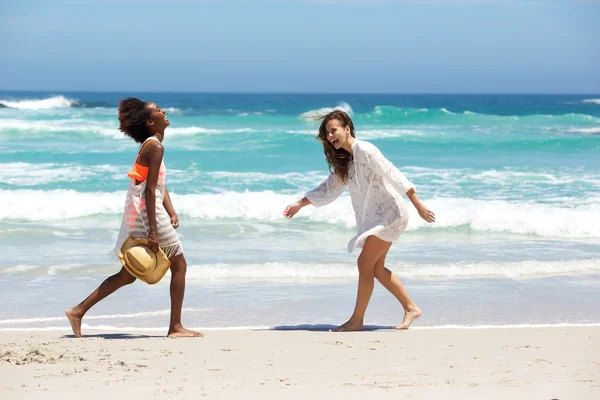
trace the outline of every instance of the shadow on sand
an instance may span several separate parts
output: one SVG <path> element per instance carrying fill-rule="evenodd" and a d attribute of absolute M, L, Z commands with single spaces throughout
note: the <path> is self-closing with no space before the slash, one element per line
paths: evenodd
<path fill-rule="evenodd" d="M 301 324 L 299 325 L 286 325 L 274 326 L 268 330 L 289 331 L 307 331 L 324 332 L 328 332 L 333 329 L 339 325 L 319 324 Z M 391 330 L 395 330 L 395 326 L 368 325 L 363 326 L 363 331 Z"/>
<path fill-rule="evenodd" d="M 167 335 L 153 335 L 135 334 L 119 333 L 114 334 L 88 334 L 84 335 L 84 338 L 98 338 L 114 340 L 123 339 L 131 339 L 154 338 L 167 338 Z M 75 335 L 64 335 L 63 338 L 75 338 Z"/>

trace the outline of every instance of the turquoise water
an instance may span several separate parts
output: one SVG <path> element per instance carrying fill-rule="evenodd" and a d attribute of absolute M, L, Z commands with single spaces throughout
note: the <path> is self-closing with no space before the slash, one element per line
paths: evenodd
<path fill-rule="evenodd" d="M 372 142 L 417 185 L 418 194 L 438 216 L 435 225 L 426 225 L 413 210 L 407 231 L 391 250 L 388 264 L 432 311 L 422 325 L 511 323 L 600 322 L 596 297 L 581 294 L 597 285 L 600 267 L 600 95 L 567 96 L 207 94 L 139 94 L 166 109 L 172 122 L 164 140 L 167 183 L 181 220 L 180 232 L 189 266 L 187 303 L 192 325 L 203 327 L 341 322 L 352 310 L 356 282 L 355 254 L 347 255 L 344 245 L 354 233 L 354 218 L 347 194 L 327 208 L 305 210 L 291 222 L 281 216 L 282 209 L 328 176 L 321 145 L 314 139 L 317 125 L 304 116 L 338 107 L 352 114 L 358 137 Z M 119 266 L 108 255 L 117 237 L 128 174 L 138 146 L 117 130 L 117 100 L 133 93 L 0 93 L 0 237 L 6 254 L 0 261 L 0 328 L 34 328 L 66 326 L 60 319 L 61 310 L 81 300 Z M 163 326 L 156 321 L 168 306 L 168 292 L 162 283 L 155 289 L 136 284 L 91 311 L 101 318 L 89 325 L 153 328 Z M 460 307 L 464 301 L 480 304 L 491 292 L 499 295 L 488 317 L 466 311 L 456 320 L 448 317 L 443 307 Z M 375 323 L 392 324 L 400 310 L 382 291 L 369 311 Z M 541 301 L 540 309 L 526 309 L 515 317 L 501 312 L 524 295 L 522 287 L 528 287 L 525 305 L 533 303 L 528 295 Z M 566 308 L 550 312 L 557 289 Z M 130 294 L 150 300 L 151 306 L 127 303 Z M 257 313 L 245 310 L 241 318 L 234 310 L 247 307 L 251 298 Z M 318 299 L 328 299 L 332 307 L 321 307 Z M 275 304 L 282 314 L 267 311 Z M 569 315 L 568 307 L 584 311 Z"/>

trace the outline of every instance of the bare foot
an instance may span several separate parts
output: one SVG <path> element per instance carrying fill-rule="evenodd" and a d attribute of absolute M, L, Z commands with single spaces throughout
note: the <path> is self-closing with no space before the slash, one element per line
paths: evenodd
<path fill-rule="evenodd" d="M 408 329 L 411 324 L 422 315 L 422 311 L 418 308 L 414 308 L 409 311 L 406 311 L 404 317 L 403 321 L 401 325 L 396 327 L 395 329 L 398 330 L 404 330 Z"/>
<path fill-rule="evenodd" d="M 168 337 L 172 338 L 187 337 L 201 337 L 205 336 L 202 333 L 193 331 L 183 328 L 183 326 L 179 325 L 169 330 Z"/>
<path fill-rule="evenodd" d="M 84 337 L 81 333 L 81 327 L 82 317 L 80 317 L 76 314 L 72 308 L 65 311 L 65 314 L 70 323 L 72 329 L 75 337 L 80 338 Z"/>
<path fill-rule="evenodd" d="M 338 327 L 331 330 L 329 331 L 334 332 L 345 332 L 358 331 L 362 331 L 363 329 L 363 323 L 356 323 L 349 321 Z"/>

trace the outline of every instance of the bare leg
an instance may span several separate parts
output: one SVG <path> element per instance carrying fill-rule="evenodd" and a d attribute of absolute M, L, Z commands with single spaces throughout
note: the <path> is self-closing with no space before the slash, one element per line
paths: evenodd
<path fill-rule="evenodd" d="M 123 266 L 118 273 L 113 275 L 108 278 L 93 292 L 82 302 L 78 305 L 65 311 L 65 313 L 69 321 L 75 336 L 79 338 L 83 337 L 81 333 L 81 325 L 82 319 L 86 312 L 94 305 L 123 286 L 133 283 L 136 280 Z"/>
<path fill-rule="evenodd" d="M 359 331 L 363 329 L 364 320 L 364 316 L 374 288 L 374 269 L 376 261 L 383 255 L 387 253 L 392 243 L 384 241 L 374 236 L 369 236 L 364 244 L 363 249 L 358 259 L 359 278 L 356 303 L 354 312 L 350 319 L 344 324 L 332 330 L 336 332 L 347 331 Z"/>
<path fill-rule="evenodd" d="M 170 337 L 200 337 L 204 335 L 201 333 L 185 329 L 181 323 L 181 314 L 185 289 L 185 278 L 187 267 L 187 263 L 183 254 L 181 254 L 170 258 L 171 264 L 171 282 L 170 286 L 171 306 L 171 314 L 168 335 Z"/>
<path fill-rule="evenodd" d="M 422 313 L 418 306 L 413 302 L 399 279 L 395 274 L 385 267 L 385 259 L 387 255 L 387 251 L 376 261 L 374 272 L 376 278 L 387 290 L 395 296 L 402 305 L 405 311 L 403 323 L 395 329 L 408 329 L 411 323 L 420 317 Z"/>

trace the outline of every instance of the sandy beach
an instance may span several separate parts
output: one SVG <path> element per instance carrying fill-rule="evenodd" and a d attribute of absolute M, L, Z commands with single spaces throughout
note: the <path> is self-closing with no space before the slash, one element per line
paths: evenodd
<path fill-rule="evenodd" d="M 399 397 L 418 399 L 445 398 L 460 399 L 600 399 L 600 327 L 568 327 L 467 329 L 417 329 L 400 332 L 388 330 L 339 334 L 322 331 L 207 331 L 202 339 L 168 339 L 157 333 L 139 332 L 117 333 L 90 331 L 85 339 L 75 339 L 62 332 L 4 332 L 0 341 L 0 397 L 4 399 L 58 398 L 62 399 L 141 398 L 178 398 L 189 399 L 201 397 L 230 399 L 241 398 L 295 398 L 342 396 L 349 398 Z"/>
<path fill-rule="evenodd" d="M 173 0 L 38 1 L 1 2 L 0 159 L 0 400 L 204 400 L 600 400 L 600 67 L 600 0 L 426 1 L 241 1 Z M 129 248 L 128 237 L 150 239 L 150 248 Z"/>

